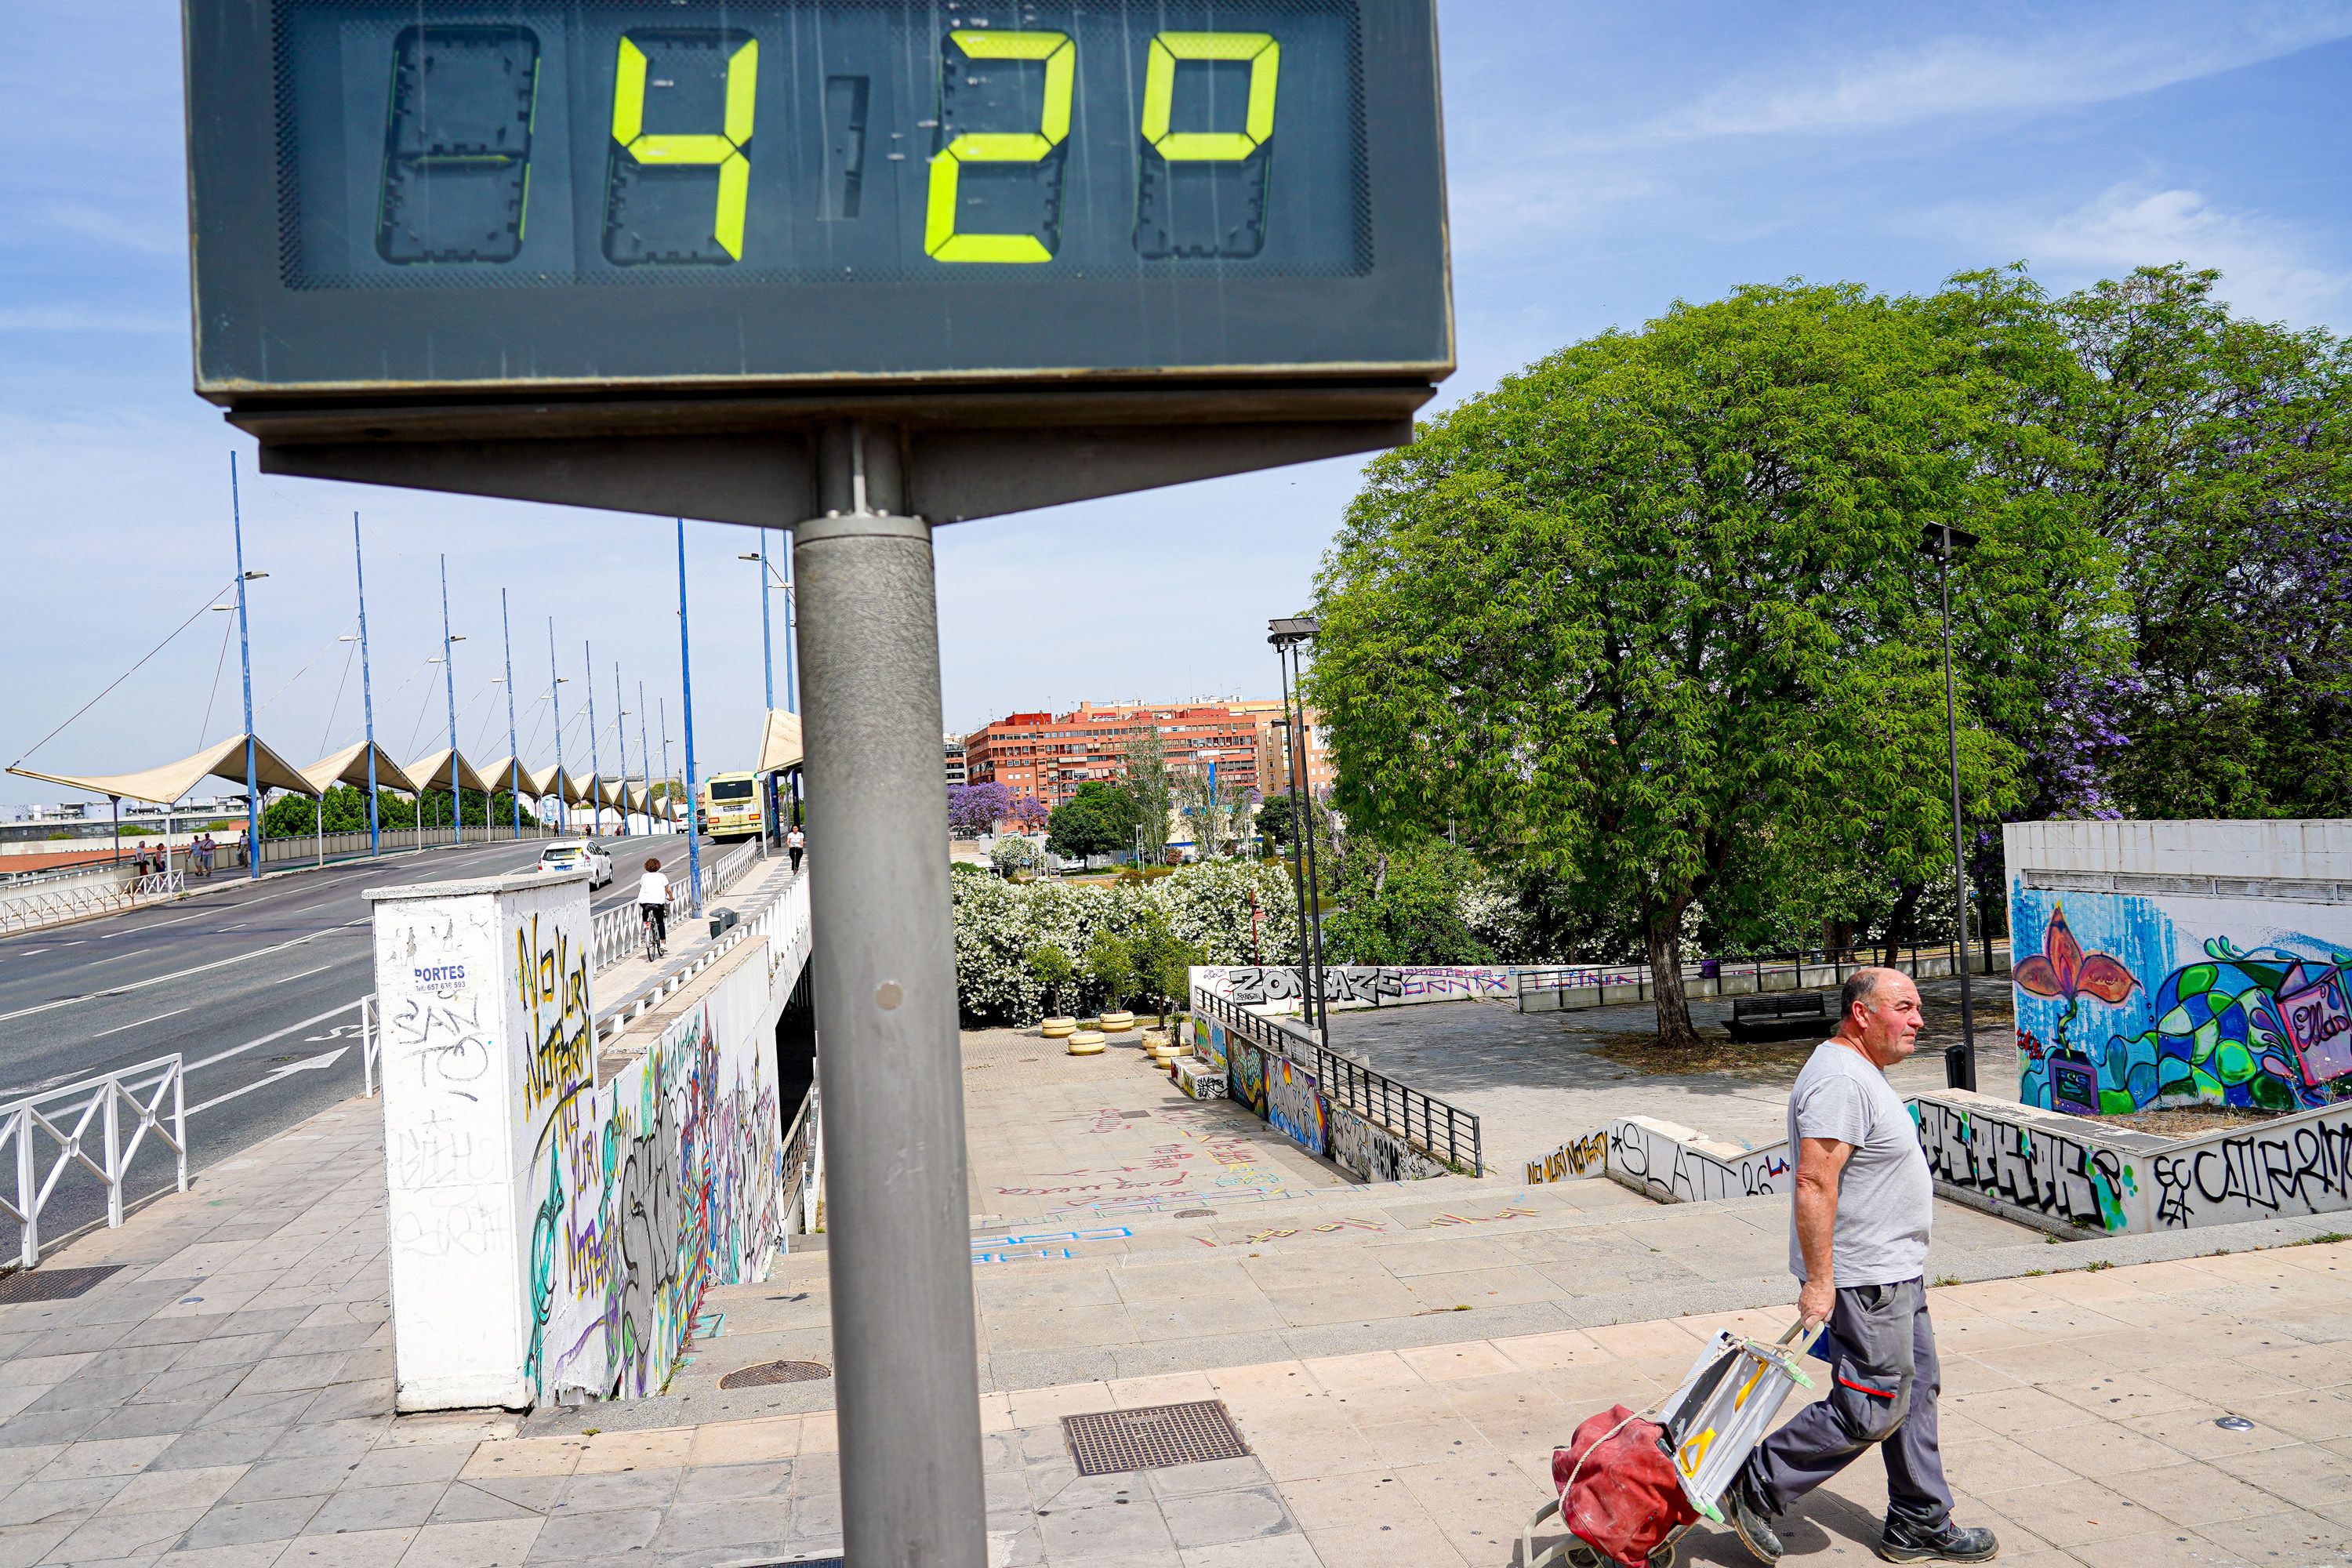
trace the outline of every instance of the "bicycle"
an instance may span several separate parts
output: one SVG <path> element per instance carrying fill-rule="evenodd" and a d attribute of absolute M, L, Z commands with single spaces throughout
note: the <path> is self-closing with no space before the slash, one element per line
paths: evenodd
<path fill-rule="evenodd" d="M 666 955 L 665 921 L 657 918 L 660 907 L 651 904 L 640 905 L 645 953 L 648 960 L 657 962 Z"/>

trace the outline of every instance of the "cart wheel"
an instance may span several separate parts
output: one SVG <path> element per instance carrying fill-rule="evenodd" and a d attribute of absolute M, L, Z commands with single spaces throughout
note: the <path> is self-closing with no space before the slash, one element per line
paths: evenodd
<path fill-rule="evenodd" d="M 1648 1568 L 1673 1568 L 1676 1555 L 1676 1547 L 1670 1542 L 1657 1547 L 1649 1555 L 1647 1561 Z"/>
<path fill-rule="evenodd" d="M 1564 1560 L 1573 1568 L 1601 1568 L 1601 1560 L 1598 1552 L 1590 1547 L 1580 1542 L 1568 1548 Z"/>

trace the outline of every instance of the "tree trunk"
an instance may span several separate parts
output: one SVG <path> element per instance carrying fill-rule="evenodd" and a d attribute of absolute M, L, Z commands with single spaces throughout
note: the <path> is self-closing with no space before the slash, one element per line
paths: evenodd
<path fill-rule="evenodd" d="M 1681 918 L 1685 900 L 1676 900 L 1667 905 L 1653 908 L 1646 921 L 1645 942 L 1654 984 L 1654 995 L 1659 1043 L 1668 1047 L 1696 1049 L 1700 1043 L 1690 1019 L 1682 971 L 1679 939 Z"/>

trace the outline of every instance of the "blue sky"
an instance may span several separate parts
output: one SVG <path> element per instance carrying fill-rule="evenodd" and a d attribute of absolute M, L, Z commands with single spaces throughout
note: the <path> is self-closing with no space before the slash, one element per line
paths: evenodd
<path fill-rule="evenodd" d="M 1457 400 L 1557 346 L 1752 280 L 1847 279 L 1892 291 L 1927 288 L 1956 268 L 2025 259 L 2055 288 L 2171 259 L 2220 268 L 2239 310 L 2295 324 L 2352 329 L 2352 3 L 1936 5 L 1441 0 L 1460 367 L 1441 399 Z M 358 737 L 358 672 L 345 673 L 351 612 L 350 512 L 366 526 L 378 735 L 399 755 L 421 753 L 439 732 L 437 554 L 448 552 L 462 746 L 488 757 L 504 751 L 497 592 L 510 591 L 520 689 L 544 691 L 552 615 L 568 714 L 580 707 L 583 637 L 592 637 L 608 772 L 615 660 L 632 709 L 640 679 L 680 733 L 672 532 L 656 520 L 254 476 L 250 444 L 190 393 L 177 8 L 164 0 L 110 0 L 102 6 L 21 6 L 0 70 L 0 520 L 14 582 L 0 631 L 0 752 L 12 761 L 193 613 L 200 622 L 34 757 L 35 766 L 114 771 L 173 757 L 236 729 L 236 658 L 205 605 L 230 577 L 227 454 L 240 453 L 249 563 L 272 574 L 253 595 L 257 729 L 300 763 Z M 942 530 L 937 537 L 947 721 L 966 729 L 1014 708 L 1271 689 L 1264 620 L 1301 605 L 1359 468 L 1336 461 Z M 746 530 L 689 525 L 698 761 L 705 770 L 747 763 L 761 700 L 757 581 Z M 56 790 L 6 779 L 0 800 L 50 798 Z"/>

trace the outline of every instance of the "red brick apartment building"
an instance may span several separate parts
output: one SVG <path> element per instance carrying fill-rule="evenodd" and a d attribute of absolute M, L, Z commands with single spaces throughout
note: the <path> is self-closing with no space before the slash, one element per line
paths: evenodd
<path fill-rule="evenodd" d="M 1171 773 L 1205 773 L 1213 759 L 1221 789 L 1279 791 L 1284 787 L 1277 699 L 1223 703 L 1082 705 L 1060 716 L 1042 711 L 1012 713 L 965 737 L 965 763 L 970 783 L 998 783 L 1016 795 L 1033 795 L 1051 807 L 1066 802 L 1087 780 L 1123 780 L 1128 741 L 1146 721 L 1157 724 L 1165 760 Z M 1307 776 L 1317 788 L 1328 787 L 1330 770 L 1319 731 L 1311 725 Z"/>

